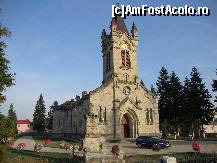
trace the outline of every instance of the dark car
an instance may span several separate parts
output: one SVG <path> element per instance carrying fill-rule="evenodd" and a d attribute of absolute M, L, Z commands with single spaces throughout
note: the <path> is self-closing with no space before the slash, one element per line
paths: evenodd
<path fill-rule="evenodd" d="M 171 146 L 170 142 L 166 140 L 164 140 L 158 137 L 150 136 L 138 136 L 136 140 L 136 145 L 140 148 L 144 147 L 148 148 L 152 148 L 152 149 L 156 147 L 156 146 L 161 149 L 167 148 Z"/>

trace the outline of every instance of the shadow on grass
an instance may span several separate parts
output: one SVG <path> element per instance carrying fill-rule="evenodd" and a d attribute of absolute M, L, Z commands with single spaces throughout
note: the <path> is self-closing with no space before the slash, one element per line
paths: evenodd
<path fill-rule="evenodd" d="M 81 157 L 75 156 L 73 159 L 71 154 L 63 153 L 59 153 L 43 152 L 36 152 L 24 150 L 19 151 L 14 149 L 11 149 L 10 152 L 15 155 L 24 156 L 34 157 L 35 158 L 40 159 L 44 160 L 42 159 L 48 160 L 48 162 L 57 163 L 72 163 L 70 162 L 80 163 L 84 162 L 84 159 Z"/>

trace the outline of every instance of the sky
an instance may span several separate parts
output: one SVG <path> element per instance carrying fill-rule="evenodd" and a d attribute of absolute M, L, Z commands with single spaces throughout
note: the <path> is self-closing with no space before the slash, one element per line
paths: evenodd
<path fill-rule="evenodd" d="M 182 81 L 189 75 L 193 66 L 197 67 L 209 91 L 214 95 L 211 91 L 211 86 L 212 80 L 216 78 L 215 72 L 217 57 L 217 0 L 204 1 L 200 0 L 177 0 L 173 2 L 169 0 L 143 0 L 121 1 L 83 0 L 76 1 L 66 0 L 45 0 L 41 1 L 31 0 L 1 0 L 0 5 L 1 11 L 0 22 L 11 31 L 11 37 L 5 40 L 8 46 L 6 50 L 7 57 L 11 62 L 11 72 L 16 73 L 15 80 L 16 85 L 6 90 L 7 101 L 0 108 L 0 112 L 7 114 L 10 103 L 13 103 L 19 119 L 32 119 L 33 111 L 40 94 L 42 93 L 48 111 L 54 101 L 57 100 L 60 104 L 75 97 L 77 95 L 81 95 L 81 91 L 90 91 L 101 85 L 102 77 L 101 31 L 105 28 L 109 33 L 112 11 L 112 5 L 114 4 L 138 6 L 144 5 L 153 6 L 169 5 L 178 7 L 186 5 L 195 7 L 202 6 L 208 7 L 211 12 L 211 16 L 180 16 L 176 17 L 168 16 L 140 16 L 136 17 L 130 16 L 126 18 L 125 22 L 129 32 L 134 21 L 138 29 L 139 36 L 138 59 L 139 74 L 148 89 L 152 83 L 155 85 L 161 67 L 165 66 L 169 72 L 175 71 Z"/>

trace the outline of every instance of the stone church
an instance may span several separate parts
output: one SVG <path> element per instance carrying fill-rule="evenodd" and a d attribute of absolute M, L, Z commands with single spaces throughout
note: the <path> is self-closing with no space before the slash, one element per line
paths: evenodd
<path fill-rule="evenodd" d="M 131 29 L 131 33 L 129 33 L 124 21 L 121 17 L 112 18 L 109 34 L 104 29 L 101 36 L 102 43 L 103 75 L 102 85 L 88 93 L 86 91 L 82 92 L 82 96 L 76 96 L 76 98 L 59 105 L 57 109 L 54 111 L 53 124 L 53 133 L 58 134 L 63 134 L 69 136 L 79 135 L 84 138 L 85 143 L 90 149 L 92 144 L 95 147 L 106 142 L 128 138 L 135 138 L 139 135 L 159 135 L 159 118 L 157 97 L 146 88 L 143 82 L 139 79 L 137 59 L 138 37 L 138 31 L 134 22 Z"/>

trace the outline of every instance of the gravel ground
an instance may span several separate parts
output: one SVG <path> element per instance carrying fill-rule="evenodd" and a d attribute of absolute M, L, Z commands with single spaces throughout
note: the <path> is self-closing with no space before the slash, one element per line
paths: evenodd
<path fill-rule="evenodd" d="M 34 147 L 35 143 L 34 138 L 33 140 L 32 136 L 25 136 L 18 138 L 14 143 L 13 148 L 15 148 L 16 149 L 18 144 L 22 143 L 26 143 L 25 144 L 24 150 L 27 150 L 34 151 Z M 65 149 L 55 148 L 46 147 L 42 147 L 41 153 L 42 152 L 49 152 L 60 153 L 64 153 L 69 152 L 67 153 L 71 152 L 68 150 L 67 152 Z"/>
<path fill-rule="evenodd" d="M 137 147 L 134 143 L 130 143 L 127 145 L 123 145 L 123 149 L 124 153 L 129 154 L 129 155 L 133 153 L 136 154 L 154 154 L 158 153 L 163 154 L 172 153 L 177 152 L 175 153 L 182 152 L 193 152 L 192 146 L 192 142 L 180 141 L 174 141 L 176 142 L 171 142 L 171 147 L 162 150 L 158 152 L 152 151 L 151 149 L 147 149 L 143 148 L 141 149 Z M 201 148 L 201 152 L 212 153 L 214 150 L 217 154 L 217 142 L 208 142 L 202 141 L 204 142 L 200 142 Z"/>
<path fill-rule="evenodd" d="M 33 138 L 31 137 L 33 136 L 25 136 L 18 138 L 14 143 L 13 148 L 17 148 L 17 145 L 21 143 L 25 143 L 25 145 L 24 150 L 28 150 L 33 151 L 34 149 L 35 142 Z"/>
<path fill-rule="evenodd" d="M 130 142 L 126 141 L 119 144 L 120 149 L 121 149 L 125 156 L 126 155 L 145 154 L 145 155 L 162 154 L 168 154 L 176 152 L 176 153 L 181 152 L 193 152 L 191 143 L 193 142 L 189 141 L 186 141 L 179 140 L 175 141 L 171 141 L 171 145 L 172 144 L 170 148 L 164 149 L 158 152 L 152 151 L 151 149 L 141 148 L 141 149 L 136 146 L 135 143 Z M 26 150 L 30 150 L 33 151 L 35 142 L 31 136 L 24 136 L 16 140 L 13 147 L 16 148 L 19 143 L 24 143 L 27 145 L 23 148 Z M 217 141 L 200 141 L 201 147 L 201 152 L 212 153 L 214 150 L 217 154 Z M 104 154 L 101 155 L 103 156 L 108 155 L 106 156 L 111 156 L 111 148 L 114 143 L 106 143 L 103 148 Z M 64 153 L 67 151 L 64 149 L 44 147 L 42 148 L 42 152 L 55 152 Z M 90 157 L 93 156 L 99 155 L 100 157 L 100 154 L 92 153 L 94 154 L 88 154 Z M 70 151 L 68 150 L 67 152 L 69 153 Z"/>

